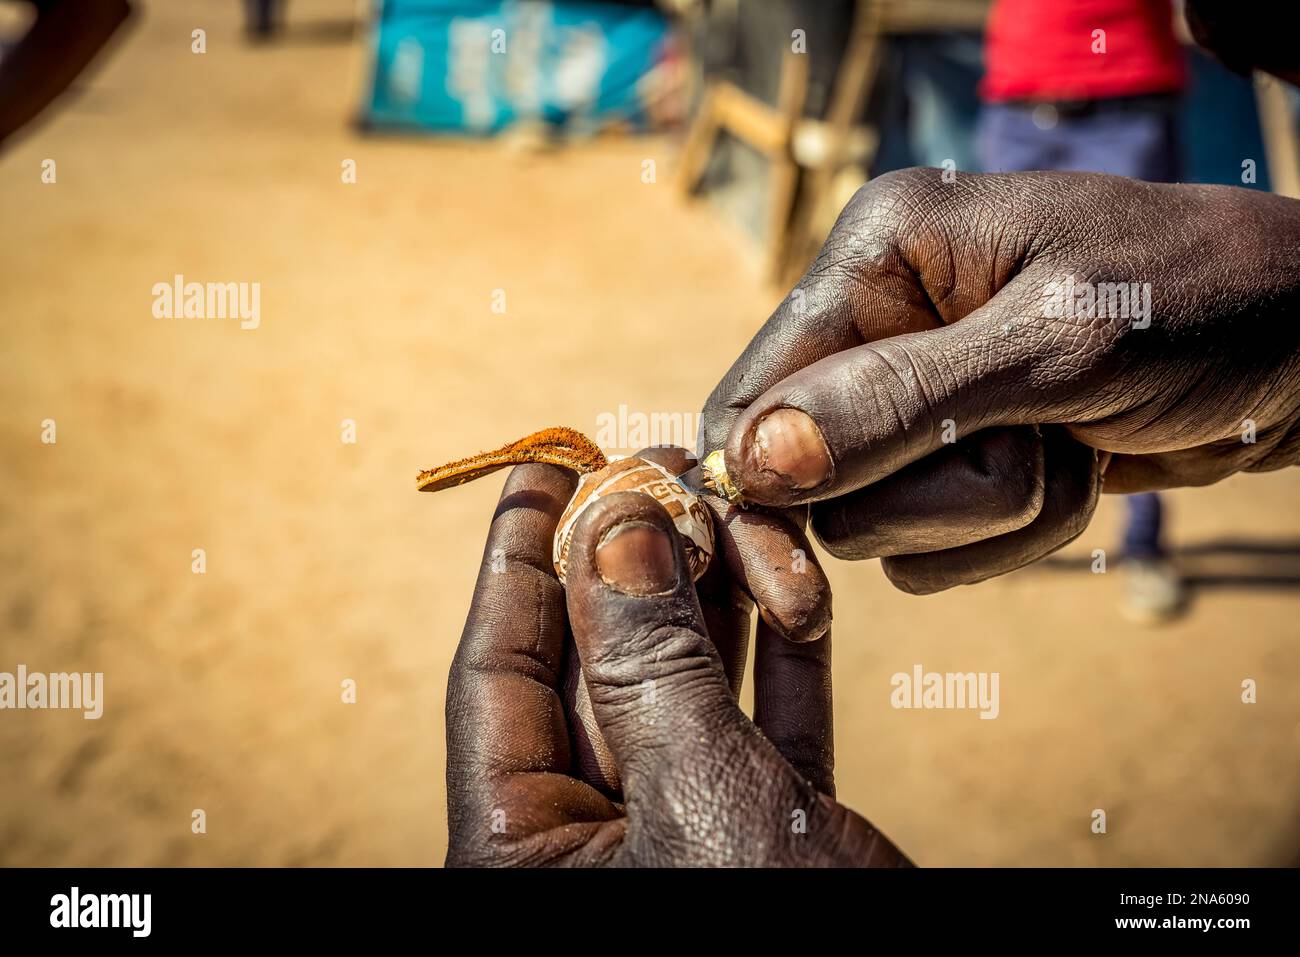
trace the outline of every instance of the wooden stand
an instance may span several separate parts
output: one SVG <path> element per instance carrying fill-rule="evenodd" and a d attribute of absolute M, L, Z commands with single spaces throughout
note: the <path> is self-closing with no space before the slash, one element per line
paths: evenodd
<path fill-rule="evenodd" d="M 727 81 L 714 81 L 705 89 L 681 156 L 677 185 L 686 195 L 696 190 L 719 132 L 724 130 L 761 152 L 771 163 L 765 275 L 773 284 L 788 285 L 807 266 L 822 238 L 820 225 L 826 218 L 825 203 L 833 194 L 837 178 L 849 167 L 861 167 L 864 182 L 878 146 L 879 131 L 858 123 L 877 76 L 882 39 L 888 34 L 950 29 L 980 29 L 987 14 L 988 0 L 858 0 L 849 41 L 833 82 L 825 120 L 804 117 L 809 75 L 807 55 L 787 51 L 783 57 L 776 107 L 772 107 Z"/>

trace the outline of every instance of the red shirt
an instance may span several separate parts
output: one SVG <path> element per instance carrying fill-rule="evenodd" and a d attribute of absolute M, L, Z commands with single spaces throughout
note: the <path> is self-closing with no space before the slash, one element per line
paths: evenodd
<path fill-rule="evenodd" d="M 1185 83 L 1185 65 L 1181 46 L 1175 34 L 1170 0 L 995 0 L 987 23 L 985 45 L 986 72 L 979 91 L 986 101 L 1031 100 L 1087 100 L 1180 91 Z"/>

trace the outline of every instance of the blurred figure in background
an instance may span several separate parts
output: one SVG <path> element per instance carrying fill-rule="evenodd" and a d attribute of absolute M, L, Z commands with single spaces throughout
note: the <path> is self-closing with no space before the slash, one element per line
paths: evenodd
<path fill-rule="evenodd" d="M 283 27 L 285 0 L 244 0 L 245 14 L 245 31 L 249 38 L 255 40 L 269 39 Z"/>
<path fill-rule="evenodd" d="M 1107 173 L 1156 182 L 1174 182 L 1182 177 L 1179 109 L 1186 78 L 1184 55 L 1176 36 L 1170 0 L 1073 0 L 1069 3 L 1047 3 L 1040 0 L 995 0 L 989 17 L 985 45 L 986 73 L 979 90 L 984 101 L 977 137 L 977 150 L 985 171 L 1073 170 Z M 1185 587 L 1165 548 L 1162 532 L 1164 504 L 1154 492 L 1128 495 L 1126 526 L 1122 542 L 1123 614 L 1140 623 L 1155 623 L 1176 617 L 1186 607 Z"/>
<path fill-rule="evenodd" d="M 28 0 L 37 13 L 33 24 L 18 42 L 0 52 L 0 144 L 37 115 L 73 82 L 131 13 L 128 0 Z"/>

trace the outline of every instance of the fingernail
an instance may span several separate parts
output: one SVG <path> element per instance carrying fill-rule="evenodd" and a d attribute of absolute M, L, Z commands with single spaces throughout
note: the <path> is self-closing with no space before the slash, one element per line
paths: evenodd
<path fill-rule="evenodd" d="M 754 430 L 754 440 L 757 447 L 760 468 L 777 474 L 787 484 L 795 489 L 810 489 L 822 484 L 831 476 L 832 462 L 829 450 L 820 430 L 812 418 L 800 410 L 782 407 L 761 419 Z"/>
<path fill-rule="evenodd" d="M 605 583 L 619 592 L 634 595 L 647 595 L 658 594 L 672 590 L 677 582 L 676 560 L 673 545 L 665 531 L 654 525 L 639 521 L 628 521 L 609 530 L 598 545 L 595 554 L 596 569 Z"/>

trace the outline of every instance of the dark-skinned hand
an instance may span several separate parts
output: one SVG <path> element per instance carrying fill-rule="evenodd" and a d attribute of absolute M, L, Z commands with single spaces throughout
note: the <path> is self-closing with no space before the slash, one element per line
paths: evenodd
<path fill-rule="evenodd" d="M 756 644 L 754 721 L 745 716 L 736 701 L 752 605 L 721 560 L 693 586 L 671 518 L 650 496 L 627 492 L 606 496 L 585 510 L 572 537 L 566 590 L 555 578 L 550 557 L 555 526 L 576 485 L 572 473 L 546 465 L 524 465 L 511 472 L 492 523 L 475 595 L 451 672 L 447 699 L 448 865 L 904 865 L 908 860 L 861 817 L 833 800 L 829 638 L 795 644 L 760 621 Z M 567 680 L 575 650 L 583 666 L 585 706 L 574 701 Z M 591 759 L 591 720 L 615 767 Z M 689 463 L 678 451 L 657 454 L 680 472 Z"/>
<path fill-rule="evenodd" d="M 1300 459 L 1300 202 L 1242 188 L 1151 184 L 1093 173 L 961 174 L 948 183 L 939 170 L 917 169 L 873 179 L 846 207 L 816 261 L 716 387 L 705 408 L 701 448 L 725 448 L 729 474 L 750 502 L 784 509 L 792 530 L 810 513 L 813 532 L 834 556 L 850 559 L 881 557 L 888 578 L 905 591 L 924 594 L 983 580 L 1037 560 L 1078 536 L 1091 519 L 1103 481 L 1107 492 L 1132 492 L 1210 483 L 1237 472 L 1277 469 Z M 1120 300 L 1054 317 L 1050 307 L 1067 281 L 1100 289 L 1104 283 L 1150 284 L 1150 316 L 1124 314 Z"/>

